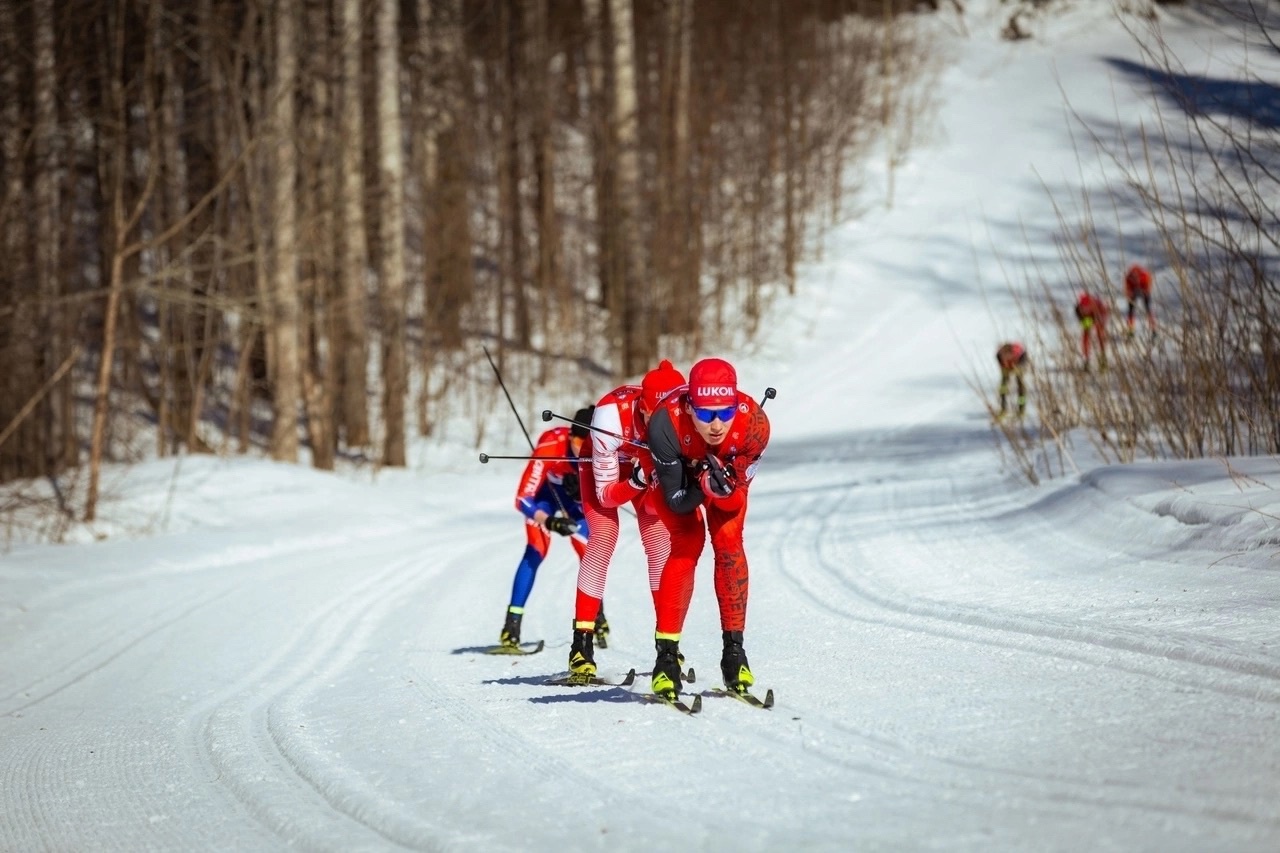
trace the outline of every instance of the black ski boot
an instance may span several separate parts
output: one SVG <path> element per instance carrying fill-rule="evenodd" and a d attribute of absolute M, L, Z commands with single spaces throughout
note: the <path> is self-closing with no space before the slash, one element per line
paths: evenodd
<path fill-rule="evenodd" d="M 670 639 L 656 639 L 657 655 L 652 675 L 651 689 L 654 694 L 674 698 L 678 695 L 682 687 L 682 675 L 678 645 L 678 641 Z"/>
<path fill-rule="evenodd" d="M 572 676 L 578 676 L 587 679 L 595 676 L 597 671 L 593 653 L 593 635 L 591 631 L 575 629 L 569 659 L 569 669 Z"/>
<path fill-rule="evenodd" d="M 734 632 L 726 631 L 722 634 L 724 645 L 721 662 L 722 673 L 725 685 L 728 689 L 740 692 L 744 691 L 754 684 L 754 677 L 749 668 L 747 657 L 743 648 L 743 633 L 739 631 Z"/>
<path fill-rule="evenodd" d="M 522 613 L 507 611 L 506 618 L 500 637 L 500 643 L 503 647 L 510 648 L 518 648 L 520 641 L 520 637 L 522 617 Z"/>
<path fill-rule="evenodd" d="M 594 626 L 595 638 L 600 648 L 604 649 L 608 648 L 607 638 L 611 630 L 601 604 Z"/>

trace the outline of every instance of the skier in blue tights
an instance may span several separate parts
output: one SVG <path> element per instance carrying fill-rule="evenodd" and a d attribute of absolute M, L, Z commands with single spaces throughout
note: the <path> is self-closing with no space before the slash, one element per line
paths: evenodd
<path fill-rule="evenodd" d="M 552 428 L 542 433 L 521 478 L 515 499 L 515 507 L 525 518 L 527 545 L 514 577 L 511 596 L 500 638 L 500 646 L 514 652 L 519 648 L 522 617 L 540 565 L 548 553 L 552 533 L 568 537 L 580 561 L 585 551 L 589 531 L 583 512 L 577 460 L 589 445 L 589 428 L 577 424 L 590 424 L 594 407 L 587 407 L 576 412 L 573 426 Z"/>

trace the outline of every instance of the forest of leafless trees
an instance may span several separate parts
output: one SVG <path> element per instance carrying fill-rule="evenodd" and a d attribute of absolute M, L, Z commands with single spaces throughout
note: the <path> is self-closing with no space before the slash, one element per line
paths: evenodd
<path fill-rule="evenodd" d="M 0 481 L 90 471 L 80 514 L 93 519 L 99 469 L 127 434 L 154 435 L 152 453 L 264 451 L 330 469 L 340 454 L 404 466 L 409 430 L 429 434 L 486 345 L 502 364 L 519 359 L 524 383 L 547 382 L 559 363 L 586 364 L 604 381 L 639 374 L 671 347 L 713 345 L 717 317 L 760 323 L 771 294 L 791 288 L 815 221 L 837 205 L 848 160 L 906 107 L 892 92 L 922 61 L 889 0 L 0 0 Z"/>

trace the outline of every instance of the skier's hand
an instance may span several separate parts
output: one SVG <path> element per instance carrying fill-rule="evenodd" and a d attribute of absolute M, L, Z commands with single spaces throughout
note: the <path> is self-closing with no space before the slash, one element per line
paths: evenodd
<path fill-rule="evenodd" d="M 628 484 L 635 488 L 643 491 L 647 488 L 648 484 L 641 466 L 637 462 L 634 466 L 627 480 Z"/>
<path fill-rule="evenodd" d="M 556 533 L 562 536 L 570 536 L 579 531 L 577 523 L 570 519 L 560 516 L 552 516 L 547 519 L 545 523 L 546 528 L 551 532 Z"/>
<path fill-rule="evenodd" d="M 1091 329 L 1094 323 L 1093 318 L 1088 316 L 1080 317 L 1080 323 L 1083 330 L 1087 331 Z"/>
<path fill-rule="evenodd" d="M 580 480 L 577 472 L 569 472 L 564 475 L 562 481 L 563 490 L 574 500 L 578 500 L 580 493 Z"/>
<path fill-rule="evenodd" d="M 736 476 L 732 468 L 726 468 L 714 454 L 708 453 L 704 462 L 704 469 L 699 478 L 699 483 L 704 493 L 710 498 L 725 498 L 732 494 L 736 486 Z"/>

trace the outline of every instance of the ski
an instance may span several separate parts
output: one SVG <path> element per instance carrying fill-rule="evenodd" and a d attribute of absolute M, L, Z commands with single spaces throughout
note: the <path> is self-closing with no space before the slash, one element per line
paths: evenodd
<path fill-rule="evenodd" d="M 545 644 L 545 640 L 540 640 L 533 644 L 524 644 L 517 646 L 498 645 L 487 648 L 483 650 L 484 654 L 499 656 L 518 656 L 535 654 L 541 652 L 544 648 Z"/>
<path fill-rule="evenodd" d="M 645 702 L 653 704 L 660 704 L 669 706 L 689 716 L 699 713 L 702 708 L 702 695 L 694 694 L 691 703 L 687 703 L 676 697 L 649 693 L 651 694 L 639 694 Z"/>
<path fill-rule="evenodd" d="M 622 681 L 614 681 L 600 677 L 575 674 L 549 679 L 545 684 L 557 686 L 596 686 L 629 687 L 634 683 L 637 674 L 635 670 L 631 668 Z"/>
<path fill-rule="evenodd" d="M 711 688 L 712 695 L 727 696 L 736 698 L 753 707 L 768 710 L 774 706 L 774 694 L 772 689 L 768 690 L 763 699 L 751 693 L 744 689 L 740 691 L 723 688 Z"/>
<path fill-rule="evenodd" d="M 682 679 L 683 683 L 694 683 L 696 674 L 693 668 L 691 666 L 687 671 L 682 673 Z M 637 674 L 646 677 L 652 677 L 652 671 L 644 671 Z"/>

